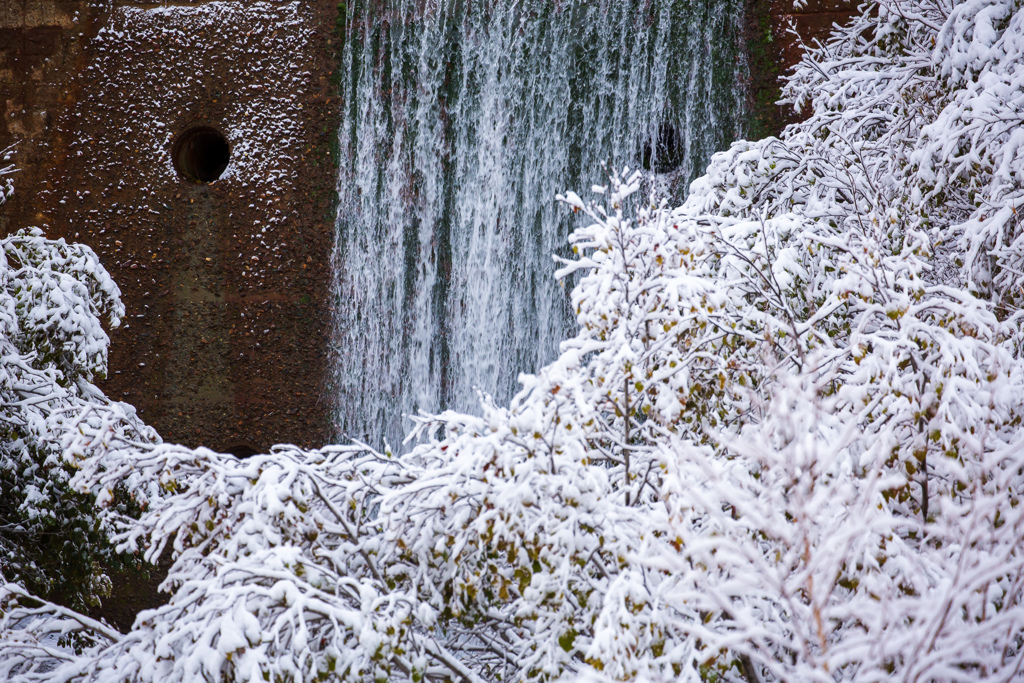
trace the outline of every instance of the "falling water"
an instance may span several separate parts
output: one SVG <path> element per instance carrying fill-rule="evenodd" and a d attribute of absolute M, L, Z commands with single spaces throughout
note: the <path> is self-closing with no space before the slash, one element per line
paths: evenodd
<path fill-rule="evenodd" d="M 336 313 L 334 343 L 338 432 L 380 446 L 383 438 L 397 446 L 409 424 L 402 415 L 448 408 L 474 410 L 477 388 L 504 402 L 516 391 L 518 373 L 533 371 L 552 358 L 574 324 L 566 293 L 554 279 L 553 254 L 564 254 L 574 218 L 553 200 L 557 192 L 584 190 L 603 178 L 602 164 L 652 168 L 683 189 L 715 152 L 739 135 L 742 116 L 740 29 L 742 2 L 735 0 L 352 0 L 338 6 L 342 45 L 339 204 L 335 261 Z"/>

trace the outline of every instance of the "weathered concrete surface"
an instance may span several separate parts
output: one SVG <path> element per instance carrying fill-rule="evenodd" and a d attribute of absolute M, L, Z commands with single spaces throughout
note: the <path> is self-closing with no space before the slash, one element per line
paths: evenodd
<path fill-rule="evenodd" d="M 858 3 L 851 0 L 807 0 L 800 9 L 795 9 L 792 0 L 771 0 L 771 10 L 775 36 L 781 47 L 780 61 L 783 68 L 787 70 L 799 62 L 802 52 L 801 43 L 810 46 L 818 42 L 825 42 L 834 24 L 842 24 L 849 20 L 854 14 Z M 790 28 L 794 29 L 799 37 L 799 41 L 788 32 Z"/>
<path fill-rule="evenodd" d="M 779 98 L 782 79 L 799 61 L 803 53 L 802 45 L 814 45 L 816 41 L 825 42 L 834 24 L 843 24 L 854 15 L 857 3 L 852 0 L 809 0 L 799 9 L 795 9 L 793 0 L 747 0 L 745 36 L 750 77 L 748 88 L 750 99 L 750 137 L 757 138 L 778 134 L 786 125 L 801 118 L 791 107 L 775 105 Z"/>
<path fill-rule="evenodd" d="M 0 0 L 0 150 L 14 142 L 18 143 L 16 160 L 21 169 L 16 179 L 16 188 L 32 188 L 51 163 L 55 122 L 74 98 L 73 76 L 79 71 L 83 50 L 94 27 L 93 20 L 97 12 L 84 0 Z M 0 211 L 0 231 L 21 218 L 12 206 Z"/>
<path fill-rule="evenodd" d="M 134 405 L 165 440 L 225 450 L 245 445 L 260 451 L 279 441 L 317 447 L 331 438 L 324 384 L 329 336 L 329 271 L 333 232 L 332 200 L 336 173 L 331 159 L 336 103 L 332 98 L 334 2 L 192 2 L 165 6 L 121 1 L 101 6 L 63 0 L 5 0 L 0 13 L 0 105 L 4 107 L 0 146 L 17 141 L 15 194 L 0 214 L 0 228 L 6 232 L 31 225 L 93 246 L 122 289 L 128 315 L 121 328 L 111 332 L 110 378 L 100 384 L 109 395 Z M 229 135 L 233 159 L 225 177 L 207 186 L 180 179 L 170 164 L 169 149 L 177 134 L 195 124 L 213 125 Z"/>

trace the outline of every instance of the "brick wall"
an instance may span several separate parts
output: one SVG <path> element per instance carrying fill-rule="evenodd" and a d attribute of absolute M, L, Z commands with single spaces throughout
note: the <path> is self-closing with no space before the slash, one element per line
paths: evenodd
<path fill-rule="evenodd" d="M 0 149 L 16 143 L 16 161 L 20 169 L 15 186 L 29 192 L 37 185 L 52 161 L 56 121 L 74 98 L 73 75 L 77 73 L 99 10 L 82 0 L 4 0 L 0 5 Z M 12 207 L 0 211 L 0 231 L 9 228 L 21 218 Z"/>

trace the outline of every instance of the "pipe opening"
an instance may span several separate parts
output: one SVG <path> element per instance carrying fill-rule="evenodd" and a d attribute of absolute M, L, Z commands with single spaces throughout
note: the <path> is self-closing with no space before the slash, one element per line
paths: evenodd
<path fill-rule="evenodd" d="M 644 143 L 641 153 L 641 166 L 646 170 L 661 174 L 672 172 L 682 165 L 685 157 L 684 141 L 682 136 L 675 126 L 662 123 L 655 138 Z"/>
<path fill-rule="evenodd" d="M 259 451 L 247 444 L 239 444 L 227 448 L 224 452 L 232 455 L 240 459 L 247 458 L 259 454 Z"/>
<path fill-rule="evenodd" d="M 199 126 L 187 130 L 180 135 L 172 147 L 172 159 L 176 170 L 182 177 L 197 183 L 209 183 L 219 179 L 227 167 L 230 157 L 229 143 L 222 133 L 209 126 Z"/>

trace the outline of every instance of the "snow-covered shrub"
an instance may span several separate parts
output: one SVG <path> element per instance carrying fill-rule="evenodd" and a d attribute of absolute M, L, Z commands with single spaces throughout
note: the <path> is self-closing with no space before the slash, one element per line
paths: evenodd
<path fill-rule="evenodd" d="M 226 455 L 163 444 L 140 444 L 121 416 L 112 411 L 90 411 L 68 435 L 65 445 L 72 458 L 90 453 L 77 480 L 91 482 L 100 495 L 127 481 L 145 508 L 140 520 L 116 537 L 129 548 L 145 538 L 148 558 L 155 559 L 172 539 L 177 559 L 164 585 L 173 593 L 167 606 L 141 614 L 132 632 L 123 635 L 101 630 L 73 615 L 50 612 L 35 620 L 40 609 L 11 587 L 0 591 L 0 604 L 7 604 L 7 657 L 0 656 L 0 673 L 19 673 L 23 680 L 52 680 L 52 664 L 67 657 L 59 648 L 45 646 L 45 635 L 54 630 L 80 634 L 94 642 L 86 657 L 71 659 L 62 671 L 94 681 L 141 681 L 383 679 L 424 669 L 426 653 L 445 656 L 430 636 L 411 630 L 413 603 L 389 592 L 379 578 L 369 526 L 375 489 L 369 482 L 389 483 L 400 471 L 386 459 L 357 447 L 338 447 L 307 454 L 290 447 L 242 461 Z"/>
<path fill-rule="evenodd" d="M 103 517 L 123 550 L 144 550 L 151 560 L 173 541 L 176 559 L 165 586 L 172 594 L 166 607 L 143 613 L 125 636 L 54 606 L 34 602 L 16 585 L 0 589 L 0 673 L 14 680 L 466 680 L 966 681 L 1015 679 L 1024 667 L 1024 431 L 1024 362 L 1021 358 L 1023 152 L 1019 132 L 1024 106 L 1024 8 L 1012 2 L 877 1 L 799 67 L 786 93 L 812 113 L 777 139 L 737 143 L 716 157 L 679 209 L 641 193 L 642 177 L 611 173 L 599 207 L 568 193 L 563 202 L 591 220 L 571 237 L 577 257 L 559 272 L 579 278 L 571 296 L 581 328 L 554 363 L 523 379 L 523 389 L 507 408 L 483 399 L 480 417 L 451 413 L 421 417 L 408 456 L 380 455 L 357 445 L 304 453 L 288 446 L 246 461 L 154 442 L 114 404 L 86 408 L 60 429 L 64 453 L 80 469 L 71 484 L 109 507 Z M 128 487 L 144 509 L 136 521 L 116 510 L 116 486 Z M 55 632 L 79 635 L 77 656 L 47 642 Z"/>
<path fill-rule="evenodd" d="M 3 179 L 3 185 L 0 189 L 0 204 L 4 204 L 13 193 L 14 189 L 13 179 L 5 176 L 9 176 L 16 172 L 16 166 L 12 163 L 8 163 L 13 155 L 13 145 L 0 151 L 1 158 L 0 163 L 5 165 L 0 166 L 0 175 Z"/>
<path fill-rule="evenodd" d="M 106 370 L 108 338 L 100 323 L 104 315 L 115 325 L 123 313 L 118 290 L 89 248 L 46 239 L 37 231 L 24 231 L 0 240 L 0 491 L 0 577 L 18 582 L 37 593 L 79 608 L 95 602 L 105 591 L 107 580 L 98 563 L 113 557 L 92 496 L 73 491 L 67 484 L 74 472 L 65 461 L 58 437 L 66 420 L 75 417 L 85 406 L 107 402 L 90 380 Z"/>

